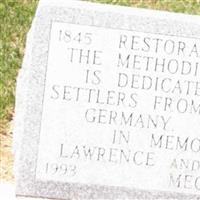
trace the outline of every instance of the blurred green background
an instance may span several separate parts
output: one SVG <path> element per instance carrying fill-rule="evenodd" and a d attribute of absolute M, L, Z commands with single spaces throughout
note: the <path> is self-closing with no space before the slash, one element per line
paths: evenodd
<path fill-rule="evenodd" d="M 24 51 L 25 41 L 26 35 L 31 23 L 32 18 L 35 12 L 38 0 L 0 0 L 0 142 L 1 140 L 0 151 L 1 156 L 0 158 L 1 164 L 6 166 L 1 166 L 1 178 L 10 177 L 10 170 L 7 165 L 12 165 L 12 160 L 10 150 L 12 136 L 11 131 L 9 131 L 10 122 L 12 119 L 14 107 L 15 97 L 15 89 L 16 77 L 19 69 L 21 65 Z M 89 0 L 95 2 L 121 5 L 154 9 L 185 13 L 194 14 L 200 14 L 200 0 Z"/>

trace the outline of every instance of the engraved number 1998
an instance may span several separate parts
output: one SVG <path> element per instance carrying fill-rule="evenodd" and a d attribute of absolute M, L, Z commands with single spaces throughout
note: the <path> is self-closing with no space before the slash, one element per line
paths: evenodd
<path fill-rule="evenodd" d="M 61 175 L 74 176 L 76 173 L 76 169 L 77 171 L 76 165 L 69 164 L 65 164 L 51 163 L 46 163 L 46 173 L 52 175 Z"/>

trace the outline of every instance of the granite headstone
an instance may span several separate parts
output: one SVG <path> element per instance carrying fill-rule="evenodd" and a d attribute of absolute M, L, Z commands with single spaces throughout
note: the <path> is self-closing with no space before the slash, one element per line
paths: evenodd
<path fill-rule="evenodd" d="M 28 34 L 24 61 L 18 77 L 16 95 L 14 138 L 16 192 L 18 196 L 38 197 L 58 199 L 200 199 L 200 17 L 196 16 L 149 10 L 77 1 L 55 0 L 40 0 L 30 31 Z"/>

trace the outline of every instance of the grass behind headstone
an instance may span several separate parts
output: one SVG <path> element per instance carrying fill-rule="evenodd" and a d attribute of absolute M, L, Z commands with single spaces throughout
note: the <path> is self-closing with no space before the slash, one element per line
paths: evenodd
<path fill-rule="evenodd" d="M 25 38 L 31 22 L 33 15 L 35 11 L 37 1 L 16 0 L 18 1 L 1 0 L 0 3 L 0 116 L 1 122 L 0 133 L 5 132 L 6 122 L 11 119 L 14 105 L 15 91 L 15 85 L 17 73 L 21 65 L 25 43 Z"/>

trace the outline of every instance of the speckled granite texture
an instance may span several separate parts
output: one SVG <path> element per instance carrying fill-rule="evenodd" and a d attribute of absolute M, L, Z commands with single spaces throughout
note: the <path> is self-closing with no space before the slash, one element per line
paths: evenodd
<path fill-rule="evenodd" d="M 41 0 L 38 7 L 32 27 L 28 35 L 26 47 L 26 51 L 23 64 L 18 77 L 17 84 L 14 135 L 15 169 L 15 173 L 17 185 L 16 190 L 16 194 L 20 196 L 45 197 L 55 199 L 181 199 L 195 200 L 200 199 L 198 195 L 185 195 L 176 193 L 153 191 L 145 191 L 134 189 L 130 189 L 118 187 L 113 187 L 94 185 L 89 185 L 53 182 L 42 182 L 35 179 L 36 165 L 40 130 L 42 110 L 44 88 L 48 51 L 48 46 L 51 22 L 54 21 L 65 22 L 77 24 L 112 28 L 117 29 L 134 30 L 146 32 L 179 36 L 200 38 L 200 17 L 187 15 L 156 11 L 115 6 L 95 4 L 86 2 L 59 0 Z"/>

